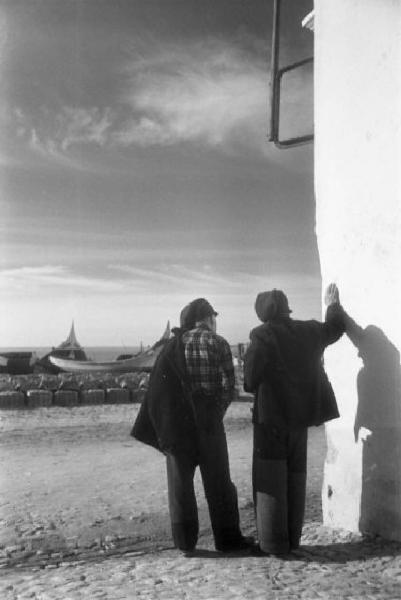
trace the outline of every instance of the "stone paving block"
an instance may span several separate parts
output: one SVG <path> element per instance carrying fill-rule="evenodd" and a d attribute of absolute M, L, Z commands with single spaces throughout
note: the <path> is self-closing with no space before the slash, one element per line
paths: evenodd
<path fill-rule="evenodd" d="M 53 393 L 49 390 L 43 390 L 35 389 L 33 390 L 28 390 L 26 393 L 27 401 L 27 405 L 29 408 L 33 408 L 41 406 L 51 406 L 53 402 Z"/>
<path fill-rule="evenodd" d="M 106 403 L 113 404 L 121 404 L 130 402 L 130 395 L 129 390 L 125 389 L 117 388 L 108 388 L 106 391 Z"/>
<path fill-rule="evenodd" d="M 18 391 L 2 391 L 0 394 L 0 409 L 21 409 L 25 408 L 25 397 L 23 393 Z"/>
<path fill-rule="evenodd" d="M 105 393 L 103 389 L 87 389 L 81 391 L 80 396 L 80 404 L 85 405 L 94 405 L 103 404 L 105 401 Z"/>
<path fill-rule="evenodd" d="M 54 394 L 53 404 L 56 406 L 74 406 L 78 404 L 79 395 L 77 391 L 67 390 L 57 390 Z"/>

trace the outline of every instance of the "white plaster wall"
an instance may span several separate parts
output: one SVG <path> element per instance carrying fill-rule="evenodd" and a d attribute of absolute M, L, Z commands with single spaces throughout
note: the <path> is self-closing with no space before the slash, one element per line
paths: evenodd
<path fill-rule="evenodd" d="M 353 530 L 363 529 L 401 540 L 401 430 L 398 350 L 401 345 L 401 0 L 315 0 L 315 160 L 316 225 L 323 283 L 323 288 L 333 280 L 339 285 L 342 304 L 364 331 L 362 352 L 365 361 L 358 357 L 358 350 L 346 337 L 326 352 L 325 364 L 337 396 L 341 417 L 326 426 L 328 449 L 322 494 L 325 523 Z M 364 440 L 354 438 L 354 421 L 357 413 L 365 428 L 373 432 Z M 372 324 L 378 329 L 365 329 Z"/>

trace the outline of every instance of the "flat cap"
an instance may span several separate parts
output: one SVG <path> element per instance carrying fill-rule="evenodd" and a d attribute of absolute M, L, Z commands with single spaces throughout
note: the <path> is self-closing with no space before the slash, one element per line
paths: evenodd
<path fill-rule="evenodd" d="M 287 316 L 292 312 L 289 308 L 287 297 L 282 290 L 272 289 L 274 290 L 258 293 L 255 303 L 255 310 L 259 319 L 263 322 L 282 316 Z"/>
<path fill-rule="evenodd" d="M 217 313 L 208 301 L 204 298 L 197 298 L 190 303 L 186 312 L 184 321 L 186 328 L 193 328 L 197 322 L 202 320 L 210 316 L 217 316 Z"/>

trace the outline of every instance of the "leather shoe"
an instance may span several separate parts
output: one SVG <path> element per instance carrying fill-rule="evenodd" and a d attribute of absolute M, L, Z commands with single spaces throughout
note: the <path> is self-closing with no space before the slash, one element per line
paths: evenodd
<path fill-rule="evenodd" d="M 242 536 L 234 541 L 222 544 L 216 545 L 216 550 L 226 553 L 241 551 L 251 549 L 254 544 L 254 538 L 250 536 Z"/>

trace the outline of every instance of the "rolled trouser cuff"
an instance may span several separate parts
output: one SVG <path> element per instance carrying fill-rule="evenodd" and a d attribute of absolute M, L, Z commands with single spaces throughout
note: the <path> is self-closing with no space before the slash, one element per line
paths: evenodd
<path fill-rule="evenodd" d="M 267 554 L 284 554 L 288 553 L 290 549 L 290 545 L 287 533 L 287 521 L 285 512 L 280 513 L 277 509 L 277 499 L 265 493 L 257 492 L 257 500 L 256 517 L 258 536 L 260 549 Z"/>
<path fill-rule="evenodd" d="M 260 549 L 265 553 L 274 554 L 285 554 L 289 552 L 290 548 L 290 543 L 288 531 L 287 476 L 287 468 L 285 460 L 273 460 L 256 458 L 255 465 L 255 478 L 256 522 Z"/>

